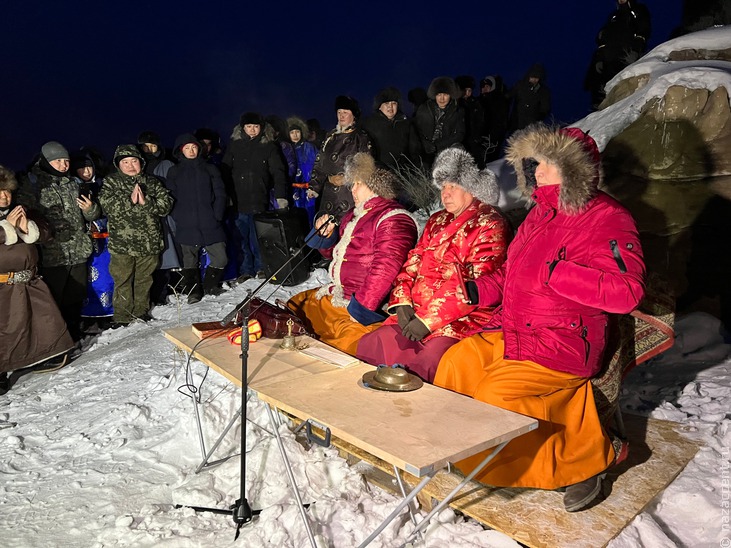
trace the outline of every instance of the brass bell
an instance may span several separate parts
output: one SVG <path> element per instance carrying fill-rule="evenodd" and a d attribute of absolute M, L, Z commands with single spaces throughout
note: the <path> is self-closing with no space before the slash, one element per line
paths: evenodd
<path fill-rule="evenodd" d="M 280 348 L 287 350 L 296 350 L 296 339 L 292 332 L 293 327 L 294 323 L 290 317 L 286 323 L 288 332 L 283 338 L 280 344 Z"/>

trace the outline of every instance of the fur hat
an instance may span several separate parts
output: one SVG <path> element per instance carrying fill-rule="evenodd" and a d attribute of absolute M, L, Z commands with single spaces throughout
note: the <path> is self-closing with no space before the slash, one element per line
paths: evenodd
<path fill-rule="evenodd" d="M 428 98 L 434 100 L 437 94 L 444 93 L 448 94 L 453 99 L 458 99 L 461 95 L 460 91 L 452 78 L 444 76 L 433 79 L 429 86 L 427 93 Z"/>
<path fill-rule="evenodd" d="M 558 206 L 561 211 L 570 214 L 579 213 L 596 194 L 603 177 L 600 154 L 595 140 L 578 128 L 564 128 L 550 127 L 543 124 L 534 124 L 514 133 L 508 141 L 505 157 L 515 170 L 519 187 L 529 199 L 533 193 L 535 185 L 535 166 L 540 162 L 545 161 L 558 166 L 562 181 Z"/>
<path fill-rule="evenodd" d="M 467 75 L 462 75 L 456 77 L 454 81 L 458 87 L 462 90 L 469 88 L 474 89 L 476 85 L 475 78 L 471 76 Z"/>
<path fill-rule="evenodd" d="M 381 105 L 386 102 L 392 102 L 390 101 L 400 102 L 401 98 L 401 93 L 397 88 L 393 87 L 386 87 L 378 92 L 374 99 L 373 106 L 373 110 L 375 111 L 379 110 Z"/>
<path fill-rule="evenodd" d="M 265 124 L 265 120 L 263 118 L 259 113 L 253 112 L 246 112 L 241 115 L 240 120 L 240 126 L 242 127 L 246 125 L 258 125 L 263 128 Z"/>
<path fill-rule="evenodd" d="M 336 97 L 335 104 L 335 111 L 342 109 L 345 110 L 350 110 L 356 119 L 360 117 L 360 110 L 358 102 L 356 99 L 350 96 L 342 95 Z"/>
<path fill-rule="evenodd" d="M 50 163 L 52 161 L 62 159 L 69 159 L 70 157 L 68 151 L 64 146 L 59 143 L 55 141 L 51 141 L 44 144 L 41 149 L 41 153 L 44 158 Z"/>
<path fill-rule="evenodd" d="M 161 140 L 160 136 L 156 133 L 152 131 L 147 130 L 140 133 L 137 138 L 137 143 L 140 144 L 149 143 L 157 145 L 159 147 L 161 147 Z"/>
<path fill-rule="evenodd" d="M 440 152 L 435 159 L 432 172 L 432 180 L 435 187 L 440 190 L 447 183 L 458 185 L 484 203 L 496 205 L 499 198 L 499 190 L 496 175 L 488 169 L 479 170 L 472 155 L 463 149 L 457 148 L 449 148 Z"/>
<path fill-rule="evenodd" d="M 377 169 L 373 158 L 370 154 L 361 152 L 350 157 L 346 160 L 345 167 L 345 175 L 346 183 L 350 188 L 356 180 L 364 184 L 373 192 L 378 196 L 387 199 L 394 199 L 397 195 L 398 182 L 394 174 L 389 171 L 382 169 Z"/>
<path fill-rule="evenodd" d="M 360 152 L 346 158 L 344 169 L 346 185 L 351 186 L 356 180 L 365 183 L 370 177 L 376 169 L 375 161 L 370 154 L 364 152 Z"/>
<path fill-rule="evenodd" d="M 220 145 L 220 136 L 218 132 L 209 128 L 199 128 L 195 131 L 194 135 L 197 140 L 202 143 L 203 140 L 210 140 L 214 148 Z"/>
<path fill-rule="evenodd" d="M 0 190 L 6 190 L 12 192 L 17 189 L 17 181 L 14 172 L 0 165 Z"/>

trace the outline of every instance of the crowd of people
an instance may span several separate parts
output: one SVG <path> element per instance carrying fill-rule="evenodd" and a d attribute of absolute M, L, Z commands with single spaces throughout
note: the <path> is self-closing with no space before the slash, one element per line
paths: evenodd
<path fill-rule="evenodd" d="M 375 96 L 372 113 L 363 120 L 357 100 L 339 95 L 334 101 L 335 127 L 323 136 L 316 123 L 293 116 L 285 120 L 251 111 L 241 115 L 225 148 L 217 132 L 206 128 L 180 135 L 168 152 L 155 132 L 143 130 L 136 142 L 117 146 L 109 167 L 92 147 L 71 153 L 59 142 L 46 142 L 28 171 L 16 175 L 0 166 L 0 301 L 6 304 L 0 330 L 11 343 L 0 350 L 0 374 L 40 364 L 60 365 L 81 348 L 91 322 L 98 328 L 120 328 L 134 321 L 149 321 L 153 304 L 165 302 L 170 291 L 192 304 L 221 292 L 224 278 L 237 282 L 264 277 L 256 225 L 257 214 L 274 211 L 282 215 L 300 214 L 308 247 L 315 249 L 330 278 L 324 286 L 294 295 L 287 304 L 314 336 L 373 365 L 398 366 L 428 382 L 540 419 L 540 428 L 512 443 L 479 476 L 492 485 L 566 489 L 565 509 L 576 512 L 596 498 L 605 470 L 626 456 L 626 444 L 610 435 L 598 418 L 589 381 L 599 371 L 607 336 L 607 314 L 631 312 L 643 297 L 645 271 L 637 231 L 629 212 L 598 188 L 601 177 L 600 155 L 593 139 L 579 130 L 542 124 L 551 109 L 544 68 L 536 63 L 508 93 L 497 75 L 481 79 L 478 95 L 473 77 L 435 77 L 427 90 L 410 90 L 415 115 L 404 115 L 400 90 L 387 86 Z M 532 207 L 516 234 L 498 208 L 499 191 L 495 175 L 485 164 L 504 153 Z M 422 169 L 443 206 L 421 227 L 404 192 L 398 168 L 407 162 Z M 457 463 L 467 474 L 483 457 Z"/>

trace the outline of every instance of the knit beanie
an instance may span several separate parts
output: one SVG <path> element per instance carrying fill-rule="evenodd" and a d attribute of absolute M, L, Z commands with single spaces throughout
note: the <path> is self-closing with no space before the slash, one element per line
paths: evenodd
<path fill-rule="evenodd" d="M 62 159 L 69 159 L 70 155 L 65 147 L 59 143 L 55 141 L 51 141 L 44 144 L 41 149 L 41 153 L 44 158 L 50 163 L 52 161 Z"/>
<path fill-rule="evenodd" d="M 433 185 L 441 191 L 445 184 L 451 184 L 458 185 L 478 199 L 487 204 L 496 205 L 499 198 L 499 190 L 496 175 L 488 169 L 479 170 L 472 155 L 463 149 L 457 148 L 449 148 L 440 152 L 435 159 L 432 174 Z"/>

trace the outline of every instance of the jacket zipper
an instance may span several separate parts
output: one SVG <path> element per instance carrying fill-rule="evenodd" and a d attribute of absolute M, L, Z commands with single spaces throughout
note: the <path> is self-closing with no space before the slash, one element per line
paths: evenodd
<path fill-rule="evenodd" d="M 610 240 L 610 248 L 621 273 L 623 274 L 627 272 L 626 266 L 622 258 L 617 244 L 617 240 Z"/>

